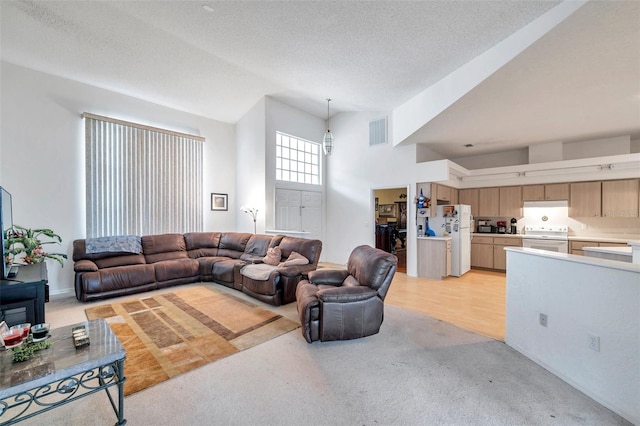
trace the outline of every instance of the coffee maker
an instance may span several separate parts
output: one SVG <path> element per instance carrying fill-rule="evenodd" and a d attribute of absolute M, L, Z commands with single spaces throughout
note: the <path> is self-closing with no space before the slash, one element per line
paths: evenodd
<path fill-rule="evenodd" d="M 517 234 L 517 219 L 515 218 L 511 218 L 510 223 L 510 233 L 513 234 Z"/>
<path fill-rule="evenodd" d="M 497 221 L 497 233 L 500 234 L 505 234 L 506 232 L 506 221 Z"/>

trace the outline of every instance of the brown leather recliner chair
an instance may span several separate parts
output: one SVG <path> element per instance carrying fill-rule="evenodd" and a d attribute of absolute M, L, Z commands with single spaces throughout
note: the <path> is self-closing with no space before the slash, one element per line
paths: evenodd
<path fill-rule="evenodd" d="M 397 259 L 394 255 L 366 245 L 355 247 L 350 255 L 346 270 L 319 269 L 308 273 L 309 280 L 301 281 L 296 290 L 297 307 L 304 338 L 310 343 L 317 340 L 324 341 L 356 339 L 378 333 L 383 320 L 384 299 L 389 288 L 397 267 Z"/>

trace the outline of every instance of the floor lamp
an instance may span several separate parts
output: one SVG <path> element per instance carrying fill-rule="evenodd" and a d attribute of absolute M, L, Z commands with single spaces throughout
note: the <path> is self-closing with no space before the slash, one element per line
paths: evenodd
<path fill-rule="evenodd" d="M 254 234 L 256 234 L 257 228 L 256 222 L 257 218 L 258 209 L 254 208 L 248 208 L 243 206 L 241 209 L 243 212 L 251 214 L 254 224 Z"/>

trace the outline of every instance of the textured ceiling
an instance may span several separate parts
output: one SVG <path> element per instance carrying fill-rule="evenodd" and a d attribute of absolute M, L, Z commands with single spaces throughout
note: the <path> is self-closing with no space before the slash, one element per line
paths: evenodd
<path fill-rule="evenodd" d="M 326 113 L 326 97 L 332 97 L 332 111 L 390 111 L 554 7 L 558 1 L 506 1 L 201 1 L 0 1 L 1 26 L 0 53 L 3 60 L 233 124 L 266 94 L 322 118 Z M 604 66 L 613 59 L 611 73 L 623 73 L 627 92 L 637 104 L 639 90 L 632 91 L 627 77 L 638 68 L 638 2 L 600 2 L 585 6 L 557 28 L 421 129 L 421 139 L 443 155 L 454 156 L 460 143 L 478 142 L 477 154 L 482 152 L 482 142 L 499 140 L 501 150 L 531 142 L 557 140 L 562 131 L 540 132 L 540 126 L 530 120 L 533 113 L 568 121 L 576 137 L 576 120 L 567 120 L 568 108 L 575 109 L 576 102 L 566 102 L 574 93 L 586 90 L 591 95 L 580 98 L 580 103 L 606 98 L 610 89 L 618 96 L 625 87 L 608 88 L 612 79 Z M 590 124 L 583 133 L 602 134 L 630 127 L 627 119 L 596 126 L 600 111 L 581 104 L 582 124 Z M 636 48 L 623 66 L 615 66 L 619 37 L 627 37 L 625 49 Z M 582 73 L 599 64 L 597 71 L 583 79 Z M 565 93 L 557 104 L 547 96 Z M 522 115 L 514 114 L 516 107 L 527 105 Z M 614 111 L 627 112 L 620 104 Z M 519 123 L 526 111 L 527 123 Z M 538 129 L 533 138 L 526 133 Z M 607 108 L 615 106 L 604 99 Z"/>

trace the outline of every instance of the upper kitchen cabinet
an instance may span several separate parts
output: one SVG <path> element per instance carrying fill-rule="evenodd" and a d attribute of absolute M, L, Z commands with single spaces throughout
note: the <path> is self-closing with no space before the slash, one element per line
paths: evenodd
<path fill-rule="evenodd" d="M 545 199 L 545 185 L 527 185 L 522 187 L 523 201 L 541 201 Z"/>
<path fill-rule="evenodd" d="M 558 184 L 550 184 L 544 185 L 545 189 L 545 200 L 569 200 L 569 195 L 570 191 L 568 183 L 560 183 Z"/>
<path fill-rule="evenodd" d="M 522 207 L 523 203 L 522 188 L 521 186 L 511 186 L 507 187 L 499 187 L 499 217 L 513 217 L 518 218 L 522 217 Z"/>
<path fill-rule="evenodd" d="M 626 180 L 602 181 L 602 216 L 609 217 L 639 217 L 639 179 L 628 179 Z"/>
<path fill-rule="evenodd" d="M 478 188 L 478 216 L 496 217 L 500 216 L 500 192 L 499 188 Z"/>
<path fill-rule="evenodd" d="M 439 184 L 433 183 L 431 185 L 431 192 L 432 196 L 431 198 L 436 200 L 436 205 L 438 200 L 440 205 L 444 202 L 450 204 L 458 204 L 458 189 Z"/>
<path fill-rule="evenodd" d="M 479 215 L 478 209 L 479 205 L 478 203 L 479 197 L 477 187 L 472 189 L 460 189 L 458 194 L 459 196 L 459 204 L 467 205 L 471 205 L 471 213 L 474 217 Z"/>
<path fill-rule="evenodd" d="M 595 182 L 586 182 L 570 183 L 570 195 L 569 216 L 574 217 L 601 217 L 601 203 L 602 197 L 601 188 L 602 186 L 600 181 Z"/>
<path fill-rule="evenodd" d="M 569 183 L 558 183 L 560 184 L 532 185 L 527 185 L 522 187 L 523 193 L 523 201 L 561 200 L 569 200 Z"/>

